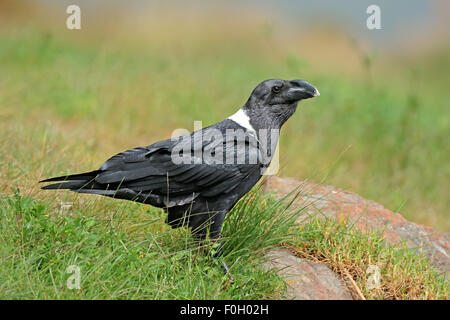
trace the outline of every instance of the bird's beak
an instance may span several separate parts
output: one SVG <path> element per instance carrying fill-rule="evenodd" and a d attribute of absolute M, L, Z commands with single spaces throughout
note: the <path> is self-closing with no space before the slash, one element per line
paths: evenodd
<path fill-rule="evenodd" d="M 288 89 L 287 94 L 289 98 L 295 100 L 299 100 L 306 99 L 318 96 L 320 96 L 320 94 L 319 90 L 309 83 L 303 80 L 293 80 L 288 83 L 292 86 Z"/>

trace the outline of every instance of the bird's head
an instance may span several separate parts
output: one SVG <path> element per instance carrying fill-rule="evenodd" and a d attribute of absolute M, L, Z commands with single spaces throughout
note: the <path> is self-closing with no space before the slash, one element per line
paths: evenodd
<path fill-rule="evenodd" d="M 252 92 L 250 99 L 259 104 L 263 104 L 268 106 L 275 105 L 296 103 L 301 100 L 311 98 L 320 95 L 318 90 L 311 84 L 303 80 L 291 80 L 291 81 L 279 79 L 270 79 L 259 84 Z"/>
<path fill-rule="evenodd" d="M 269 127 L 279 127 L 295 112 L 298 102 L 302 100 L 318 96 L 320 95 L 319 91 L 312 85 L 306 81 L 302 80 L 293 80 L 271 79 L 262 82 L 254 89 L 247 102 L 244 106 L 244 110 L 253 122 L 263 122 L 271 125 Z"/>

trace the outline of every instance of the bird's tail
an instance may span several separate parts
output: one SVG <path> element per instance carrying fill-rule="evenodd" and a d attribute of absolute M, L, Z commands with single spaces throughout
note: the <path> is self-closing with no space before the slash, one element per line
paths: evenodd
<path fill-rule="evenodd" d="M 94 170 L 94 171 L 78 174 L 62 176 L 47 179 L 39 181 L 39 183 L 48 182 L 54 182 L 58 181 L 60 182 L 41 187 L 45 190 L 60 189 L 64 189 L 77 190 L 87 188 L 92 188 L 95 183 L 94 178 L 102 171 L 98 170 Z"/>

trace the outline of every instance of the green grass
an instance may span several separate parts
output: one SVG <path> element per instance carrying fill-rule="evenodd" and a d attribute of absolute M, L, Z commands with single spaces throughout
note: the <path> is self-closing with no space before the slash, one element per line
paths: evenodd
<path fill-rule="evenodd" d="M 325 263 L 345 278 L 344 268 L 354 276 L 367 298 L 376 299 L 444 299 L 449 288 L 446 279 L 431 267 L 427 259 L 410 249 L 385 246 L 377 233 L 363 234 L 346 226 L 310 219 L 300 226 L 294 226 L 293 222 L 302 212 L 289 209 L 289 203 L 255 191 L 242 199 L 227 217 L 223 234 L 225 243 L 223 258 L 230 267 L 235 282 L 230 284 L 220 265 L 223 260 L 214 258 L 215 246 L 193 241 L 188 229 L 182 228 L 173 230 L 164 223 L 165 214 L 160 210 L 129 202 L 104 199 L 100 202 L 74 203 L 71 208 L 65 210 L 51 202 L 22 196 L 17 189 L 14 195 L 0 200 L 0 298 L 5 299 L 254 299 L 283 298 L 286 284 L 275 272 L 264 269 L 264 253 L 274 246 L 285 245 L 303 257 Z M 382 275 L 382 288 L 374 290 L 365 289 L 367 280 L 365 271 L 370 264 L 380 265 Z M 70 289 L 66 283 L 73 274 L 69 266 L 80 267 L 80 289 Z"/>
<path fill-rule="evenodd" d="M 97 204 L 91 201 L 89 206 L 80 206 L 76 202 L 70 210 L 60 211 L 54 204 L 22 196 L 17 190 L 15 195 L 1 200 L 0 213 L 0 242 L 1 246 L 0 297 L 10 299 L 256 299 L 273 298 L 283 292 L 284 284 L 277 275 L 264 269 L 261 262 L 264 250 L 278 244 L 292 236 L 290 228 L 294 214 L 279 214 L 282 204 L 268 197 L 263 197 L 253 194 L 242 201 L 228 217 L 224 233 L 226 244 L 223 259 L 227 261 L 235 281 L 232 286 L 227 285 L 228 277 L 224 275 L 221 265 L 222 260 L 213 258 L 215 246 L 195 242 L 186 228 L 173 230 L 165 224 L 163 211 L 128 202 Z M 79 266 L 81 273 L 81 290 L 69 289 L 66 285 L 67 280 L 74 272 L 65 273 L 70 265 Z M 243 220 L 253 221 L 242 229 Z"/>

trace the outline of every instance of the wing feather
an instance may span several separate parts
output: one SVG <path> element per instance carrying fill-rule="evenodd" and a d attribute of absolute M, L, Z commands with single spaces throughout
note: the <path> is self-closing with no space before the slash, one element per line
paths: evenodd
<path fill-rule="evenodd" d="M 95 181 L 112 189 L 116 188 L 123 188 L 137 193 L 144 192 L 164 196 L 177 196 L 175 203 L 184 203 L 187 198 L 192 199 L 193 194 L 200 194 L 206 197 L 210 197 L 229 192 L 233 190 L 248 177 L 251 173 L 260 168 L 260 164 L 219 164 L 203 162 L 199 164 L 187 163 L 175 164 L 171 156 L 177 141 L 165 140 L 153 145 L 131 149 L 115 155 L 105 162 L 101 167 Z M 190 137 L 194 143 L 187 145 L 198 146 L 204 150 L 212 147 L 208 141 L 196 144 L 194 140 L 199 138 L 191 133 Z M 247 147 L 256 145 L 256 143 L 248 143 L 248 136 L 246 142 L 234 137 L 233 143 L 239 148 L 243 145 Z M 224 141 L 223 152 L 229 152 L 235 148 L 230 146 L 230 139 Z M 188 152 L 196 155 L 196 150 L 192 147 Z M 250 153 L 256 151 L 250 149 L 247 153 L 246 159 Z M 241 148 L 240 153 L 244 152 Z M 183 194 L 186 197 L 184 201 Z"/>

